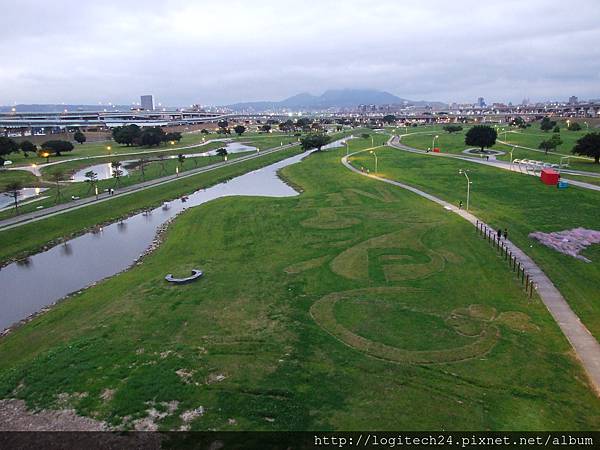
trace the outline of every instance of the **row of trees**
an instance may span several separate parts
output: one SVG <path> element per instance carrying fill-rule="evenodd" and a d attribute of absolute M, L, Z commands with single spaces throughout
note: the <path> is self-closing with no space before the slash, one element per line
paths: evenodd
<path fill-rule="evenodd" d="M 166 142 L 178 142 L 181 140 L 182 136 L 180 132 L 173 132 L 167 133 L 160 127 L 148 127 L 142 128 L 135 124 L 125 125 L 127 126 L 115 127 L 112 131 L 112 137 L 114 141 L 120 144 L 128 146 L 137 146 L 141 145 L 150 147 L 154 146 L 158 146 Z"/>
<path fill-rule="evenodd" d="M 3 166 L 6 161 L 6 157 L 12 153 L 22 152 L 26 158 L 31 153 L 47 154 L 49 155 L 53 154 L 59 156 L 64 152 L 72 151 L 74 147 L 72 143 L 68 141 L 58 140 L 52 140 L 44 142 L 38 151 L 38 147 L 31 142 L 27 140 L 17 143 L 12 139 L 0 136 L 0 166 Z"/>

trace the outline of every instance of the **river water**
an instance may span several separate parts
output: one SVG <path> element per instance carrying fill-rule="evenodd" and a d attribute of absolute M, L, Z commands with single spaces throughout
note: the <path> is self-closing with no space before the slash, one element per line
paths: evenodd
<path fill-rule="evenodd" d="M 141 213 L 128 218 L 122 222 L 112 224 L 72 239 L 20 262 L 10 264 L 0 270 L 0 331 L 64 297 L 93 283 L 120 272 L 129 267 L 151 244 L 159 227 L 181 211 L 221 197 L 232 196 L 262 196 L 281 197 L 298 195 L 296 191 L 282 181 L 277 175 L 278 169 L 298 162 L 310 152 L 306 152 L 206 189 L 196 191 L 184 202 L 180 199 L 169 202 L 167 210 L 162 206 L 155 209 L 148 214 Z"/>

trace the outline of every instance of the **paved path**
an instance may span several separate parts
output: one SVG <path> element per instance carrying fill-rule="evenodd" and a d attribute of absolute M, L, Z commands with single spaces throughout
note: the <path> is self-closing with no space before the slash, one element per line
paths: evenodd
<path fill-rule="evenodd" d="M 230 138 L 223 138 L 221 139 L 213 139 L 200 143 L 181 147 L 165 148 L 154 150 L 149 150 L 133 152 L 127 152 L 102 155 L 85 156 L 65 159 L 51 162 L 33 165 L 22 165 L 13 167 L 9 167 L 5 170 L 16 170 L 27 171 L 38 177 L 42 177 L 41 169 L 51 166 L 73 161 L 90 160 L 101 158 L 128 156 L 139 156 L 140 158 L 147 154 L 162 153 L 171 153 L 175 151 L 198 148 L 213 142 L 223 142 L 233 140 Z"/>
<path fill-rule="evenodd" d="M 400 137 L 396 136 L 392 136 L 388 142 L 389 146 L 402 150 L 414 153 L 423 154 L 434 157 L 441 157 L 458 159 L 473 163 L 485 165 L 523 174 L 525 174 L 514 164 L 498 160 L 487 160 L 454 154 L 448 153 L 442 153 L 428 152 L 405 145 L 400 141 Z M 600 191 L 600 185 L 596 185 L 571 179 L 561 178 L 568 181 L 571 185 L 587 189 L 589 190 Z"/>
<path fill-rule="evenodd" d="M 24 214 L 0 221 L 0 231 L 4 231 L 27 223 L 31 223 L 37 221 L 60 214 L 103 202 L 154 187 L 214 170 L 226 166 L 234 165 L 248 160 L 255 159 L 285 149 L 298 145 L 298 142 L 277 147 L 234 159 L 227 162 L 222 162 L 194 169 L 188 170 L 178 175 L 171 175 L 147 181 L 115 190 L 113 196 L 103 192 L 97 199 L 93 196 L 70 202 L 56 205 L 51 207 Z"/>
<path fill-rule="evenodd" d="M 567 338 L 586 371 L 592 387 L 596 394 L 600 396 L 600 345 L 572 310 L 562 295 L 545 274 L 530 257 L 510 241 L 503 241 L 521 263 L 537 287 L 537 292 L 563 333 Z M 367 177 L 403 188 L 442 206 L 447 210 L 457 214 L 475 226 L 478 222 L 487 227 L 485 223 L 472 214 L 441 199 L 409 185 L 365 173 L 353 167 L 348 161 L 348 157 L 366 150 L 362 150 L 343 157 L 341 161 L 343 165 L 354 172 Z"/>

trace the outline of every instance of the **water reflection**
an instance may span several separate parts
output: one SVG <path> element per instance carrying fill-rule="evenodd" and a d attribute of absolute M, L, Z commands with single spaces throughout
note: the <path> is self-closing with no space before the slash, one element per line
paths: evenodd
<path fill-rule="evenodd" d="M 150 246 L 159 227 L 168 220 L 184 210 L 221 197 L 232 196 L 267 196 L 280 197 L 297 195 L 296 191 L 280 180 L 276 174 L 279 169 L 299 161 L 309 153 L 306 152 L 206 189 L 202 189 L 188 196 L 185 202 L 178 200 L 169 202 L 165 210 L 162 206 L 133 216 L 124 221 L 95 229 L 90 232 L 31 257 L 25 262 L 13 263 L 0 270 L 0 331 L 70 293 L 75 292 L 93 283 L 126 269 Z"/>

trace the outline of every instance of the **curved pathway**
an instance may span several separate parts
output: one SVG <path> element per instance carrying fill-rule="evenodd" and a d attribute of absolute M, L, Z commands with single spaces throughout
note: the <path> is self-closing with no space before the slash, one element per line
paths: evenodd
<path fill-rule="evenodd" d="M 590 383 L 596 394 L 600 396 L 600 345 L 570 307 L 559 291 L 537 264 L 511 241 L 506 240 L 505 244 L 519 260 L 537 287 L 537 293 L 570 343 L 589 377 Z M 438 204 L 468 221 L 475 226 L 478 222 L 488 227 L 485 223 L 472 214 L 453 205 L 437 197 L 409 185 L 370 174 L 364 173 L 352 166 L 348 161 L 348 157 L 371 149 L 367 149 L 342 157 L 341 162 L 345 167 L 360 175 L 405 189 Z"/>
<path fill-rule="evenodd" d="M 392 136 L 388 142 L 388 146 L 413 153 L 424 154 L 434 157 L 442 157 L 458 159 L 472 163 L 485 165 L 523 174 L 514 164 L 498 160 L 486 160 L 448 153 L 439 153 L 429 152 L 411 147 L 402 143 L 400 138 L 408 135 L 400 136 Z M 600 185 L 596 185 L 571 179 L 563 178 L 569 182 L 569 184 L 589 190 L 600 191 Z M 596 175 L 592 173 L 592 177 Z"/>
<path fill-rule="evenodd" d="M 0 231 L 4 231 L 24 224 L 33 222 L 70 211 L 82 208 L 90 205 L 99 203 L 141 191 L 150 188 L 194 176 L 200 173 L 208 172 L 222 167 L 234 165 L 248 160 L 255 159 L 285 149 L 298 145 L 299 143 L 295 142 L 249 155 L 234 159 L 228 162 L 220 162 L 211 165 L 189 170 L 178 175 L 170 175 L 129 186 L 115 190 L 112 196 L 107 193 L 101 193 L 97 199 L 93 196 L 43 209 L 24 214 L 0 221 Z"/>

